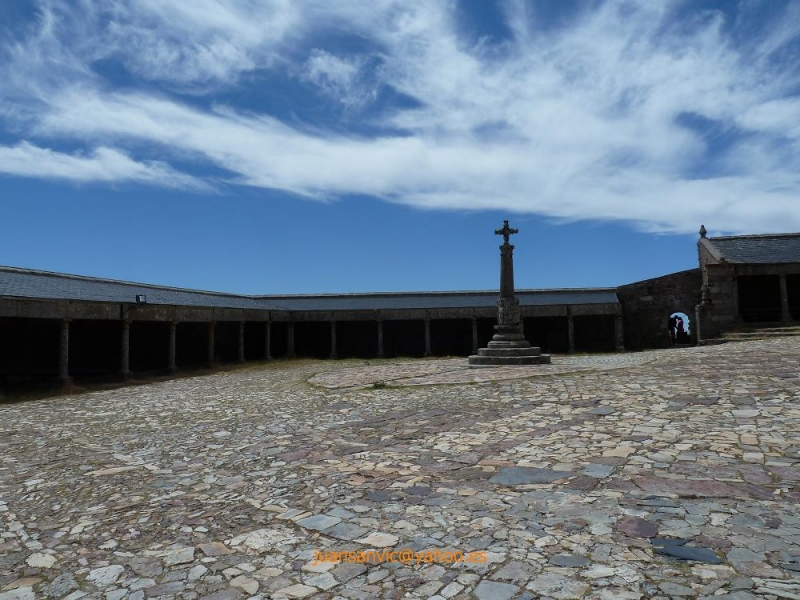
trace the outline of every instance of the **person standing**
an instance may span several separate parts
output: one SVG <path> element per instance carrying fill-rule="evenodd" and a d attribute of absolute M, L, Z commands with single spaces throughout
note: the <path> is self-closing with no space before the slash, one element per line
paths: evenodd
<path fill-rule="evenodd" d="M 676 339 L 676 318 L 671 315 L 668 319 L 668 324 L 669 346 L 671 347 L 675 345 Z"/>

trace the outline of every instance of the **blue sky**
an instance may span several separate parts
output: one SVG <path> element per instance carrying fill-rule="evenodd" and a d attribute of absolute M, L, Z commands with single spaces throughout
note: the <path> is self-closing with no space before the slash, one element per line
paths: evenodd
<path fill-rule="evenodd" d="M 491 289 L 498 285 L 497 229 L 506 218 L 516 227 L 516 283 L 524 288 L 613 286 L 696 266 L 696 231 L 703 222 L 711 234 L 800 231 L 800 3 L 788 1 L 603 1 L 257 0 L 2 0 L 0 8 L 0 264 L 229 292 L 278 293 Z"/>

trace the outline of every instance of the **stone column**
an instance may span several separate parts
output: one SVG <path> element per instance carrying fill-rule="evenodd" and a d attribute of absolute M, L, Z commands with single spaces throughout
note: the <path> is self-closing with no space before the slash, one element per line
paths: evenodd
<path fill-rule="evenodd" d="M 295 358 L 295 349 L 294 326 L 294 322 L 290 320 L 287 324 L 287 358 Z"/>
<path fill-rule="evenodd" d="M 575 344 L 574 325 L 574 321 L 572 313 L 570 308 L 568 308 L 567 322 L 568 328 L 568 353 L 575 353 Z"/>
<path fill-rule="evenodd" d="M 780 284 L 781 306 L 781 322 L 789 322 L 792 320 L 789 308 L 788 293 L 787 283 L 785 274 L 780 274 Z"/>
<path fill-rule="evenodd" d="M 171 374 L 177 371 L 176 356 L 176 340 L 177 322 L 170 322 L 168 357 L 168 369 Z"/>
<path fill-rule="evenodd" d="M 65 385 L 69 384 L 71 381 L 69 374 L 69 329 L 70 319 L 63 319 L 61 324 L 59 358 L 59 380 Z"/>
<path fill-rule="evenodd" d="M 245 322 L 241 320 L 238 324 L 238 357 L 237 359 L 240 364 L 245 362 L 244 332 Z"/>
<path fill-rule="evenodd" d="M 264 360 L 271 360 L 271 322 L 266 320 L 265 327 L 265 341 L 264 356 Z"/>
<path fill-rule="evenodd" d="M 425 326 L 424 333 L 424 341 L 425 345 L 424 356 L 427 357 L 431 356 L 431 343 L 430 322 L 430 318 L 426 317 L 424 321 Z"/>
<path fill-rule="evenodd" d="M 472 330 L 472 351 L 473 355 L 478 353 L 478 333 L 477 318 L 473 317 L 471 320 Z"/>
<path fill-rule="evenodd" d="M 215 358 L 215 327 L 216 323 L 212 321 L 208 323 L 208 336 L 207 359 L 207 366 L 210 368 L 214 366 Z"/>
<path fill-rule="evenodd" d="M 379 319 L 377 323 L 378 325 L 378 339 L 377 358 L 384 358 L 384 350 L 383 327 L 383 321 Z"/>
<path fill-rule="evenodd" d="M 130 369 L 130 321 L 124 320 L 120 323 L 122 324 L 121 347 L 121 362 L 120 369 L 122 378 L 125 380 L 129 379 L 132 375 Z"/>
<path fill-rule="evenodd" d="M 338 355 L 337 354 L 337 340 L 336 336 L 337 332 L 336 321 L 332 320 L 330 324 L 331 326 L 331 340 L 330 359 L 337 359 Z"/>
<path fill-rule="evenodd" d="M 617 314 L 615 317 L 615 347 L 616 351 L 625 351 L 624 342 L 624 334 L 623 319 L 623 315 Z"/>

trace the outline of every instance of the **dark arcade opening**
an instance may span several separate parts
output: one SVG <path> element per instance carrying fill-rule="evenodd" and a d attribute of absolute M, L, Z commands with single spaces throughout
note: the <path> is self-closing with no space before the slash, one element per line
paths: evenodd
<path fill-rule="evenodd" d="M 280 321 L 272 321 L 270 327 L 270 352 L 271 358 L 282 358 L 286 357 L 288 348 L 287 338 L 288 334 L 287 333 L 288 327 L 286 322 Z"/>
<path fill-rule="evenodd" d="M 8 317 L 0 317 L 0 387 L 33 381 L 55 379 L 58 374 L 61 320 Z"/>
<path fill-rule="evenodd" d="M 491 340 L 495 333 L 495 329 L 494 328 L 497 323 L 497 318 L 477 318 L 478 342 L 478 348 L 485 348 Z"/>
<path fill-rule="evenodd" d="M 176 363 L 179 368 L 189 368 L 202 367 L 206 366 L 208 354 L 209 333 L 209 324 L 206 322 L 184 322 L 178 324 L 176 331 Z"/>
<path fill-rule="evenodd" d="M 315 358 L 329 358 L 331 351 L 331 326 L 330 322 L 324 321 L 311 321 L 307 322 L 296 322 L 294 326 L 295 348 L 295 355 L 298 357 Z M 338 347 L 338 325 L 337 323 L 337 349 Z"/>
<path fill-rule="evenodd" d="M 383 324 L 384 356 L 388 358 L 399 357 L 423 357 L 425 349 L 424 333 L 425 329 L 424 320 L 385 320 Z"/>
<path fill-rule="evenodd" d="M 69 337 L 69 375 L 74 378 L 106 376 L 119 374 L 121 369 L 122 347 L 122 322 L 117 320 L 74 320 L 70 322 Z M 165 346 L 163 360 L 166 361 L 166 348 Z"/>
<path fill-rule="evenodd" d="M 337 326 L 337 353 L 340 358 L 376 358 L 378 349 L 378 321 L 338 321 Z"/>
<path fill-rule="evenodd" d="M 750 276 L 739 276 L 737 281 L 739 312 L 743 322 L 772 322 L 779 321 L 781 316 L 781 303 L 780 280 L 778 275 L 754 275 Z"/>
<path fill-rule="evenodd" d="M 431 353 L 436 356 L 469 356 L 472 352 L 472 324 L 471 319 L 432 319 L 430 323 L 431 343 Z"/>
<path fill-rule="evenodd" d="M 567 353 L 569 350 L 568 329 L 567 316 L 556 316 L 554 317 L 532 317 L 523 319 L 523 323 L 525 336 L 532 346 L 540 347 L 543 353 Z"/>
<path fill-rule="evenodd" d="M 168 358 L 170 323 L 166 322 L 134 321 L 130 325 L 130 368 L 133 373 L 146 372 L 166 371 L 168 367 Z"/>
<path fill-rule="evenodd" d="M 239 322 L 235 321 L 217 321 L 215 331 L 215 362 L 220 364 L 234 362 L 238 361 L 238 342 Z"/>
<path fill-rule="evenodd" d="M 790 318 L 796 321 L 800 321 L 800 274 L 795 275 L 786 275 L 786 281 Z"/>
<path fill-rule="evenodd" d="M 581 352 L 613 352 L 615 348 L 615 317 L 611 315 L 590 315 L 586 316 L 573 316 L 575 350 Z"/>
<path fill-rule="evenodd" d="M 265 359 L 266 329 L 266 324 L 262 321 L 245 322 L 244 331 L 244 352 L 246 361 L 261 361 Z"/>

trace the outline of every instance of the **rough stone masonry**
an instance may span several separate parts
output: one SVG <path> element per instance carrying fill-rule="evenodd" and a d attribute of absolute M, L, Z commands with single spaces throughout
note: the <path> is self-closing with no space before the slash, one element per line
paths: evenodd
<path fill-rule="evenodd" d="M 126 599 L 433 598 L 493 599 L 792 598 L 800 595 L 800 340 L 786 338 L 679 350 L 555 358 L 550 365 L 470 370 L 462 360 L 388 361 L 376 366 L 357 361 L 278 363 L 201 377 L 0 406 L 0 600 L 45 598 Z M 485 563 L 313 563 L 314 551 L 342 552 L 369 548 L 484 552 Z"/>

